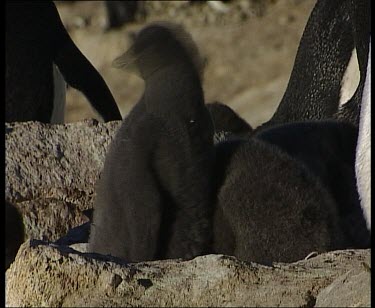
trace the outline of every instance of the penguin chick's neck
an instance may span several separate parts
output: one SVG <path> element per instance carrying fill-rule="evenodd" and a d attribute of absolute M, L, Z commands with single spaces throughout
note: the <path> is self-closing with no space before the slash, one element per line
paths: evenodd
<path fill-rule="evenodd" d="M 204 100 L 200 77 L 198 72 L 192 66 L 187 63 L 180 63 L 178 64 L 174 64 L 166 65 L 153 71 L 145 81 L 145 85 L 144 98 L 147 110 L 153 113 L 176 113 L 188 116 L 195 113 L 192 111 L 204 106 Z"/>

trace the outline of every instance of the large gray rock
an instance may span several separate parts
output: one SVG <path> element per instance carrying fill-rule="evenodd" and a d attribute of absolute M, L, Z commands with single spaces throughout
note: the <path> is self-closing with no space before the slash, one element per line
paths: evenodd
<path fill-rule="evenodd" d="M 342 275 L 322 291 L 318 295 L 315 307 L 370 307 L 371 302 L 369 286 L 371 285 L 371 277 L 370 270 L 365 262 L 363 268 L 355 268 Z"/>
<path fill-rule="evenodd" d="M 60 125 L 44 124 L 36 122 L 14 123 L 6 123 L 6 199 L 11 202 L 19 202 L 41 198 L 47 198 L 61 200 L 77 204 L 80 208 L 85 209 L 89 208 L 92 201 L 92 197 L 96 180 L 103 165 L 107 148 L 121 122 L 117 121 L 106 123 L 100 123 L 95 120 L 87 120 L 82 122 Z"/>
<path fill-rule="evenodd" d="M 53 241 L 59 238 L 71 228 L 89 221 L 82 211 L 92 208 L 96 182 L 103 164 L 107 148 L 122 121 L 117 121 L 106 123 L 100 123 L 95 120 L 87 120 L 82 122 L 61 125 L 43 124 L 38 122 L 6 123 L 6 166 L 5 199 L 15 205 L 23 215 L 25 226 L 26 237 Z"/>
<path fill-rule="evenodd" d="M 370 306 L 370 292 L 369 275 L 362 263 L 370 263 L 370 250 L 351 250 L 326 253 L 310 259 L 290 264 L 275 264 L 271 267 L 250 263 L 241 262 L 235 258 L 221 255 L 210 255 L 198 257 L 190 261 L 172 260 L 127 264 L 119 260 L 106 258 L 100 255 L 80 253 L 66 246 L 58 246 L 39 241 L 28 241 L 22 245 L 14 262 L 6 274 L 6 306 L 92 306 L 215 306 L 286 306 L 313 307 L 317 298 L 330 296 L 330 292 L 318 293 L 345 273 L 356 271 L 362 278 L 356 280 L 358 292 L 352 292 L 350 297 L 346 297 L 345 306 L 352 306 L 359 302 L 365 306 Z M 335 301 L 336 297 L 324 303 L 334 306 L 343 301 Z"/>

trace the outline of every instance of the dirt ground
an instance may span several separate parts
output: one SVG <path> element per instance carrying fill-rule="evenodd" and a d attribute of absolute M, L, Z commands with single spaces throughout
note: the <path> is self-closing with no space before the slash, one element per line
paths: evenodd
<path fill-rule="evenodd" d="M 143 81 L 137 77 L 126 72 L 111 67 L 112 61 L 130 46 L 130 35 L 151 21 L 160 20 L 169 20 L 183 24 L 193 37 L 207 61 L 203 87 L 205 92 L 206 102 L 219 101 L 229 105 L 254 127 L 259 125 L 271 117 L 281 99 L 286 87 L 293 64 L 299 41 L 308 18 L 316 0 L 233 0 L 225 3 L 227 11 L 222 13 L 205 2 L 190 4 L 186 1 L 145 1 L 143 5 L 146 16 L 138 16 L 137 21 L 116 30 L 105 31 L 106 16 L 103 1 L 77 1 L 71 2 L 55 1 L 60 15 L 75 43 L 102 75 L 114 96 L 124 117 L 140 97 L 143 90 Z M 68 88 L 65 122 L 73 122 L 88 118 L 101 119 L 95 113 L 83 95 L 75 89 Z"/>

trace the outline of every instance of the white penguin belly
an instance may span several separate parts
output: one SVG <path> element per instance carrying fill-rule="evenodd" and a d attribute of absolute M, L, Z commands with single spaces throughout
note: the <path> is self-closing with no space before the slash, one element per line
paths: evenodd
<path fill-rule="evenodd" d="M 349 62 L 344 75 L 341 82 L 340 100 L 339 105 L 341 106 L 347 102 L 353 95 L 359 84 L 360 78 L 360 74 L 358 62 L 357 57 L 356 49 L 354 48 Z"/>
<path fill-rule="evenodd" d="M 60 124 L 64 123 L 64 118 L 66 98 L 66 83 L 63 76 L 62 75 L 58 68 L 54 63 L 53 65 L 54 90 L 53 109 L 53 110 L 50 122 L 54 124 Z"/>
<path fill-rule="evenodd" d="M 368 63 L 365 84 L 362 97 L 360 116 L 359 131 L 356 153 L 356 161 L 355 166 L 357 185 L 361 204 L 367 224 L 369 230 L 371 231 L 371 42 L 370 42 Z"/>

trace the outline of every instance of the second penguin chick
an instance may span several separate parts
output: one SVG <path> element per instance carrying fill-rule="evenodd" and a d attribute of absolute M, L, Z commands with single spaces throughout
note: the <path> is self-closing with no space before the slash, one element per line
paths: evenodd
<path fill-rule="evenodd" d="M 274 262 L 294 262 L 302 259 L 312 251 L 324 252 L 342 248 L 344 243 L 344 238 L 339 225 L 339 220 L 335 201 L 329 192 L 304 163 L 294 158 L 276 146 L 255 138 L 224 141 L 217 145 L 217 172 L 216 177 L 217 183 L 217 198 L 213 223 L 214 231 L 214 240 L 213 249 L 214 253 L 232 255 L 242 260 L 266 264 Z"/>
<path fill-rule="evenodd" d="M 218 142 L 228 137 L 235 136 L 245 136 L 253 131 L 251 125 L 249 124 L 227 105 L 215 101 L 214 103 L 205 104 L 211 114 L 214 125 L 215 131 L 214 140 Z"/>

